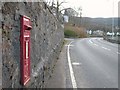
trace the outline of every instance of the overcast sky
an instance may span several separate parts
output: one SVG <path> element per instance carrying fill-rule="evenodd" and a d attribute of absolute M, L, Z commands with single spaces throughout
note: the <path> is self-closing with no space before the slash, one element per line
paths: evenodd
<path fill-rule="evenodd" d="M 70 7 L 75 8 L 82 7 L 82 16 L 85 17 L 94 17 L 92 18 L 97 17 L 106 17 L 104 18 L 109 17 L 118 17 L 118 3 L 120 0 L 59 0 L 61 3 L 61 1 L 65 1 L 68 2 L 63 4 L 63 5 L 65 8 Z M 114 6 L 114 10 L 113 8 Z"/>

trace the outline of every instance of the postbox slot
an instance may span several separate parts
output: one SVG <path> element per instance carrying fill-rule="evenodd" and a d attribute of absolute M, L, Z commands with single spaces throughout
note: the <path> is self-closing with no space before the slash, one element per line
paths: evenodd
<path fill-rule="evenodd" d="M 33 28 L 29 25 L 24 25 L 25 30 L 31 30 Z"/>

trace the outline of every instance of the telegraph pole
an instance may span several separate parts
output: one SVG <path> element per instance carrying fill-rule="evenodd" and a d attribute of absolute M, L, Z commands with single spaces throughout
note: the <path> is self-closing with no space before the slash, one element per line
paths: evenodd
<path fill-rule="evenodd" d="M 113 13 L 112 24 L 112 38 L 113 40 L 114 34 L 113 36 L 114 30 L 114 0 L 113 1 L 113 11 L 112 9 Z"/>
<path fill-rule="evenodd" d="M 80 16 L 80 20 L 79 25 L 80 27 L 82 23 L 81 19 L 82 17 L 82 7 L 78 8 Z"/>

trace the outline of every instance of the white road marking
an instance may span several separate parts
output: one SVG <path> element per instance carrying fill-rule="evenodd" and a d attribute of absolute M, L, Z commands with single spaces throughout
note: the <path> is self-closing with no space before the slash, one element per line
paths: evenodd
<path fill-rule="evenodd" d="M 112 46 L 113 46 L 117 47 L 118 45 L 119 44 L 109 42 L 103 39 L 100 40 L 111 45 Z"/>
<path fill-rule="evenodd" d="M 70 45 L 68 46 L 73 46 L 75 45 Z M 69 45 L 65 45 L 65 46 L 69 47 L 67 46 Z"/>
<path fill-rule="evenodd" d="M 93 45 L 98 46 L 97 44 L 93 44 Z"/>
<path fill-rule="evenodd" d="M 94 45 L 97 46 L 98 46 L 98 45 L 92 42 L 90 38 L 89 42 Z"/>
<path fill-rule="evenodd" d="M 117 54 L 120 54 L 118 51 Z"/>
<path fill-rule="evenodd" d="M 90 38 L 89 42 L 96 46 L 98 46 L 98 45 L 92 42 Z M 110 51 L 112 50 L 102 46 L 102 48 L 106 50 Z M 95 39 L 97 38 L 92 38 Z M 100 40 L 102 39 L 97 39 Z M 120 54 L 120 53 L 119 52 L 119 54 Z"/>
<path fill-rule="evenodd" d="M 106 50 L 111 51 L 111 49 L 106 48 Z"/>
<path fill-rule="evenodd" d="M 81 63 L 75 62 L 73 62 L 72 65 L 81 65 Z"/>
<path fill-rule="evenodd" d="M 107 49 L 108 48 L 102 47 L 103 49 Z"/>
<path fill-rule="evenodd" d="M 92 43 L 93 43 L 90 38 L 89 42 Z"/>
<path fill-rule="evenodd" d="M 102 48 L 110 51 L 111 50 L 105 47 L 102 47 Z"/>
<path fill-rule="evenodd" d="M 77 86 L 74 74 L 71 62 L 70 58 L 70 54 L 69 49 L 70 46 L 73 41 L 69 43 L 67 50 L 68 61 L 70 73 L 72 84 L 73 88 L 77 88 Z"/>

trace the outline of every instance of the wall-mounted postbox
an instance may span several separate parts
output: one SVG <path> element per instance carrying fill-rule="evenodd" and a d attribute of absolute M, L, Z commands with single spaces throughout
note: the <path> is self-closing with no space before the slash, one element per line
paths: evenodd
<path fill-rule="evenodd" d="M 30 80 L 30 42 L 31 44 L 30 39 L 30 32 L 32 28 L 30 18 L 26 16 L 21 16 L 20 21 L 21 25 L 20 23 L 21 27 L 20 34 L 20 75 L 21 73 L 20 79 L 22 80 L 20 80 L 22 85 L 26 85 Z"/>

